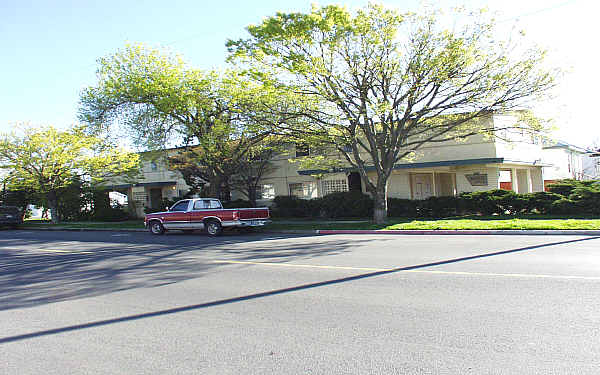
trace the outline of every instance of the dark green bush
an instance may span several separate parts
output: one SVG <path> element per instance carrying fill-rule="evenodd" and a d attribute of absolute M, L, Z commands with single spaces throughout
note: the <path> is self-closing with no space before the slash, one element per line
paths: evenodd
<path fill-rule="evenodd" d="M 459 196 L 460 202 L 459 209 L 462 213 L 471 214 L 480 214 L 484 215 L 503 214 L 512 212 L 520 209 L 526 202 L 517 202 L 515 199 L 515 193 L 511 191 L 500 189 L 494 189 L 494 190 L 465 193 L 461 193 Z"/>
<path fill-rule="evenodd" d="M 563 198 L 560 194 L 549 192 L 534 192 L 536 193 L 522 194 L 521 196 L 527 197 L 527 201 L 526 212 L 533 213 L 548 214 L 552 209 L 552 203 Z"/>
<path fill-rule="evenodd" d="M 231 201 L 223 202 L 222 203 L 223 207 L 227 209 L 232 208 L 251 208 L 253 207 L 251 202 L 247 200 L 239 199 Z"/>
<path fill-rule="evenodd" d="M 553 193 L 559 194 L 564 197 L 567 198 L 573 193 L 575 189 L 580 188 L 585 188 L 593 190 L 600 190 L 600 181 L 594 180 L 581 181 L 570 179 L 566 179 L 564 180 L 560 180 L 553 184 L 549 184 L 547 187 L 548 190 Z"/>
<path fill-rule="evenodd" d="M 362 193 L 353 191 L 351 192 L 340 192 L 329 194 L 323 197 L 311 199 L 310 200 L 298 198 L 294 196 L 277 196 L 274 200 L 275 205 L 272 210 L 272 215 L 276 217 L 295 217 L 299 218 L 314 217 L 332 218 L 353 217 L 367 217 L 372 215 L 373 209 L 373 201 L 369 196 Z"/>
<path fill-rule="evenodd" d="M 575 201 L 579 212 L 576 213 L 587 213 L 596 215 L 600 215 L 600 187 L 596 188 L 596 186 L 581 186 L 574 189 L 567 199 Z"/>
<path fill-rule="evenodd" d="M 388 216 L 393 217 L 418 217 L 418 201 L 414 200 L 394 198 L 388 198 Z"/>
<path fill-rule="evenodd" d="M 113 207 L 100 207 L 99 209 L 95 209 L 91 214 L 89 218 L 93 221 L 104 221 L 108 222 L 117 221 L 124 221 L 129 219 L 129 215 L 121 206 Z"/>
<path fill-rule="evenodd" d="M 313 204 L 318 204 L 318 207 L 313 208 L 319 210 L 319 216 L 330 218 L 353 217 L 367 217 L 372 215 L 373 211 L 373 200 L 370 196 L 358 191 L 351 191 L 349 192 L 336 192 L 314 200 Z"/>
<path fill-rule="evenodd" d="M 560 215 L 563 214 L 577 214 L 579 210 L 577 206 L 577 202 L 570 200 L 566 198 L 562 198 L 553 202 L 552 202 L 549 213 Z"/>
<path fill-rule="evenodd" d="M 424 200 L 415 200 L 388 198 L 388 217 L 427 217 L 438 218 L 459 215 L 486 215 L 545 214 L 589 214 L 600 215 L 600 184 L 596 181 L 578 181 L 568 180 L 552 185 L 555 192 L 540 192 L 524 194 L 518 194 L 512 191 L 500 189 L 463 193 L 456 197 L 431 197 Z M 300 218 L 317 217 L 335 218 L 352 217 L 370 217 L 373 212 L 373 199 L 368 195 L 357 192 L 339 192 L 324 197 L 307 200 L 291 196 L 277 196 L 272 212 L 274 217 L 296 217 Z M 565 197 L 555 191 L 570 194 Z"/>
<path fill-rule="evenodd" d="M 315 217 L 319 216 L 319 211 L 315 212 L 315 204 L 311 202 L 313 200 L 307 200 L 292 196 L 276 196 L 274 199 L 274 206 L 271 214 L 275 217 L 295 217 L 300 218 L 311 217 Z"/>
<path fill-rule="evenodd" d="M 426 199 L 421 201 L 417 201 L 416 208 L 417 206 L 417 213 L 419 217 L 443 217 L 454 216 L 458 213 L 459 200 L 457 197 L 451 196 L 445 196 L 443 197 L 430 197 Z"/>

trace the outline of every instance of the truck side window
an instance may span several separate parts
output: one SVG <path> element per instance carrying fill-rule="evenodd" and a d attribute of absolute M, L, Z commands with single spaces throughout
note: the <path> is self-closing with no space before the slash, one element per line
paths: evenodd
<path fill-rule="evenodd" d="M 207 209 L 211 208 L 210 201 L 208 200 L 199 200 L 194 202 L 194 206 L 193 209 L 196 210 L 200 210 Z"/>

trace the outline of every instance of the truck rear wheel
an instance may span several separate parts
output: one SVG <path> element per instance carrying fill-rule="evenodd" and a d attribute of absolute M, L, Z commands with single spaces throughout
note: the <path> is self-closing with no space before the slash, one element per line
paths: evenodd
<path fill-rule="evenodd" d="M 205 230 L 208 235 L 213 236 L 219 236 L 222 232 L 222 227 L 220 223 L 216 220 L 210 220 L 206 222 L 205 223 Z"/>

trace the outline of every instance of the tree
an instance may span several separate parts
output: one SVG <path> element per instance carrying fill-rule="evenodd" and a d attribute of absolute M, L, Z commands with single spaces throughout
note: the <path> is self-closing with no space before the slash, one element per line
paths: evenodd
<path fill-rule="evenodd" d="M 284 144 L 281 138 L 277 137 L 270 137 L 260 143 L 254 146 L 241 158 L 237 160 L 237 173 L 232 176 L 230 183 L 232 188 L 242 193 L 250 202 L 253 208 L 257 206 L 257 200 L 261 192 L 262 180 L 264 176 L 274 171 L 276 167 L 272 162 L 274 157 L 278 154 L 284 152 Z"/>
<path fill-rule="evenodd" d="M 116 148 L 111 144 L 97 137 L 86 135 L 82 126 L 77 126 L 65 131 L 61 131 L 52 127 L 42 128 L 26 128 L 22 135 L 12 134 L 5 134 L 0 137 L 0 168 L 9 170 L 7 182 L 10 189 L 31 191 L 45 198 L 52 214 L 52 220 L 55 224 L 60 221 L 60 214 L 58 210 L 59 192 L 67 187 L 75 180 L 87 181 L 95 185 L 101 184 L 111 177 L 122 176 L 133 178 L 139 170 L 139 155 Z"/>
<path fill-rule="evenodd" d="M 112 124 L 119 123 L 124 124 L 126 133 L 132 136 L 137 144 L 149 149 L 162 149 L 168 144 L 183 144 L 183 151 L 172 160 L 174 168 L 179 170 L 192 182 L 209 182 L 211 196 L 218 197 L 222 186 L 226 184 L 239 167 L 238 160 L 243 159 L 248 150 L 270 134 L 270 122 L 282 122 L 284 117 L 267 109 L 278 106 L 273 103 L 283 97 L 282 93 L 275 87 L 256 80 L 251 74 L 230 69 L 222 72 L 197 70 L 186 66 L 180 57 L 139 45 L 131 46 L 99 61 L 98 84 L 84 90 L 81 96 L 80 116 L 94 131 L 106 129 Z"/>
<path fill-rule="evenodd" d="M 264 20 L 258 25 L 247 27 L 250 38 L 227 42 L 231 59 L 251 64 L 257 69 L 276 70 L 284 83 L 321 103 L 315 108 L 305 107 L 303 115 L 311 119 L 312 126 L 288 130 L 304 136 L 315 137 L 321 143 L 330 144 L 340 153 L 351 168 L 359 172 L 364 184 L 374 199 L 374 218 L 377 223 L 384 222 L 387 215 L 387 184 L 395 164 L 426 144 L 461 139 L 479 133 L 494 133 L 495 129 L 478 120 L 491 112 L 522 108 L 528 101 L 541 96 L 553 87 L 555 73 L 542 70 L 544 52 L 537 49 L 519 50 L 511 43 L 495 40 L 494 24 L 486 21 L 482 14 L 465 15 L 464 27 L 456 26 L 456 30 L 443 30 L 439 24 L 439 14 L 435 12 L 423 15 L 405 14 L 377 5 L 370 5 L 354 14 L 339 6 L 314 7 L 310 13 L 279 13 Z"/>

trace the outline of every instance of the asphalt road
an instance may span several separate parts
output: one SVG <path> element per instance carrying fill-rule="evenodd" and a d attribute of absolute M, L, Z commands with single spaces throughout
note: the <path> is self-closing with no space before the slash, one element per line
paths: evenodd
<path fill-rule="evenodd" d="M 209 238 L 201 234 L 171 234 L 159 237 L 144 233 L 0 231 L 0 374 L 600 374 L 600 237 L 575 236 L 427 236 L 363 235 L 300 236 L 255 234 Z"/>

